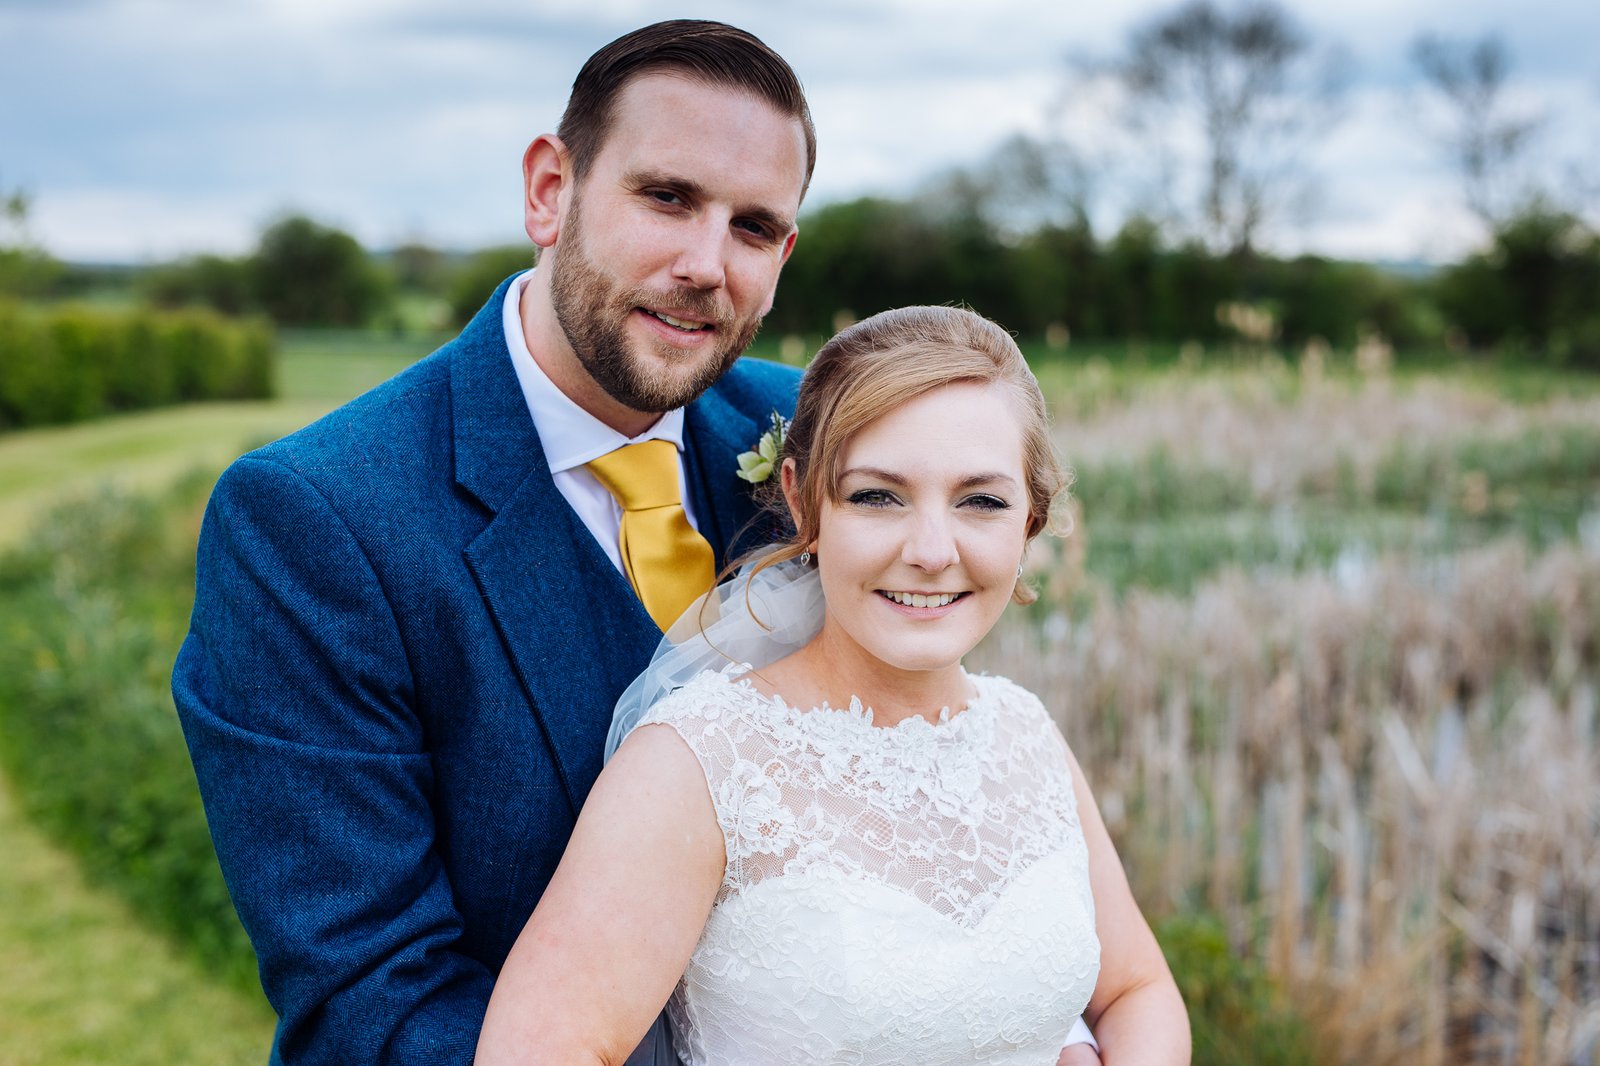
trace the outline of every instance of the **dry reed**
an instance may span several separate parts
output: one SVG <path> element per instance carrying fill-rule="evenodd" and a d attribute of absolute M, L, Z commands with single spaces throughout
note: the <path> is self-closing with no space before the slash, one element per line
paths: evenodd
<path fill-rule="evenodd" d="M 1106 391 L 1093 385 L 1094 369 L 1084 369 L 1074 379 L 1058 382 L 1057 421 L 1061 451 L 1083 469 L 1163 451 L 1183 458 L 1186 465 L 1243 471 L 1257 500 L 1269 504 L 1293 502 L 1307 487 L 1329 487 L 1348 471 L 1361 484 L 1369 487 L 1379 464 L 1398 447 L 1421 449 L 1448 447 L 1463 440 L 1506 441 L 1533 430 L 1590 429 L 1600 424 L 1600 395 L 1552 398 L 1538 403 L 1517 403 L 1484 389 L 1439 376 L 1402 381 L 1379 375 L 1345 381 L 1292 375 L 1293 371 L 1188 375 L 1175 373 L 1149 379 L 1119 398 L 1094 400 L 1091 410 L 1074 412 L 1073 391 L 1083 383 L 1085 396 Z"/>
<path fill-rule="evenodd" d="M 1533 557 L 1517 542 L 1424 562 L 1385 561 L 1355 577 L 1220 574 L 1187 598 L 1137 591 L 1120 600 L 1088 590 L 1091 607 L 1039 619 L 1014 613 L 974 656 L 974 665 L 1011 676 L 1047 701 L 1082 761 L 1140 898 L 1153 914 L 1202 906 L 1223 916 L 1239 949 L 1259 954 L 1304 1008 L 1340 1061 L 1368 1063 L 1600 1063 L 1600 550 L 1568 543 Z"/>

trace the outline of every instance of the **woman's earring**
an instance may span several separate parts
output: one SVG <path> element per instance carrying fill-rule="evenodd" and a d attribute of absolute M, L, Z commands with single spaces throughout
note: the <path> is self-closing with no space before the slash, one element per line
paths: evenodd
<path fill-rule="evenodd" d="M 1017 578 L 1020 579 L 1023 573 L 1023 564 L 1019 562 L 1016 573 Z"/>
<path fill-rule="evenodd" d="M 808 548 L 801 553 L 799 559 L 801 566 L 808 566 L 812 560 L 812 555 Z"/>

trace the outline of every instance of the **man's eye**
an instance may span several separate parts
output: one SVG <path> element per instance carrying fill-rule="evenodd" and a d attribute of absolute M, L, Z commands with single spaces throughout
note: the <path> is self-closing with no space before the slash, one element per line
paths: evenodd
<path fill-rule="evenodd" d="M 681 203 L 681 199 L 677 194 L 667 190 L 651 190 L 646 194 L 652 199 L 659 203 L 671 206 L 675 206 Z"/>
<path fill-rule="evenodd" d="M 771 240 L 773 235 L 768 227 L 762 223 L 750 220 L 741 220 L 734 223 L 735 227 L 741 230 L 750 236 L 764 241 Z"/>
<path fill-rule="evenodd" d="M 846 500 L 853 505 L 871 508 L 881 508 L 890 506 L 897 502 L 892 494 L 880 489 L 866 489 L 852 493 Z"/>

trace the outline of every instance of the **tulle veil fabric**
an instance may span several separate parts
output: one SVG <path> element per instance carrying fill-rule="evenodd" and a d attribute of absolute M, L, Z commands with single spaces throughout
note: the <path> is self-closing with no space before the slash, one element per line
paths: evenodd
<path fill-rule="evenodd" d="M 719 671 L 733 664 L 758 670 L 801 648 L 820 632 L 825 604 L 817 568 L 793 559 L 761 567 L 765 554 L 747 562 L 735 575 L 695 602 L 662 638 L 649 665 L 619 698 L 608 734 L 603 758 L 609 762 L 626 736 L 655 703 L 706 670 Z"/>

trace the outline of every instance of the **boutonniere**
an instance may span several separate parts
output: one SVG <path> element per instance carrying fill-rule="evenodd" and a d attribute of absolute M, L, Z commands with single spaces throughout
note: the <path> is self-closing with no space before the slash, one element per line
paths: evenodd
<path fill-rule="evenodd" d="M 737 476 L 750 483 L 757 484 L 764 482 L 770 477 L 780 459 L 789 422 L 774 410 L 771 417 L 771 428 L 762 434 L 754 450 L 741 453 L 737 458 L 738 465 Z"/>

